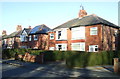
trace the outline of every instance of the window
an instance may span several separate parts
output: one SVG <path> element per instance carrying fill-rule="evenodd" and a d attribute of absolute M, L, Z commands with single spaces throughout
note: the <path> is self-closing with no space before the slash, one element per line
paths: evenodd
<path fill-rule="evenodd" d="M 56 31 L 56 40 L 67 40 L 67 29 L 63 28 L 65 29 L 62 29 L 58 31 Z"/>
<path fill-rule="evenodd" d="M 61 37 L 61 31 L 58 31 L 58 39 L 62 38 Z"/>
<path fill-rule="evenodd" d="M 117 36 L 118 32 L 118 30 L 114 30 L 114 36 Z"/>
<path fill-rule="evenodd" d="M 89 52 L 98 52 L 98 45 L 90 45 L 89 48 Z"/>
<path fill-rule="evenodd" d="M 67 50 L 67 44 L 56 44 L 56 50 Z"/>
<path fill-rule="evenodd" d="M 58 50 L 62 50 L 62 45 L 58 45 Z"/>
<path fill-rule="evenodd" d="M 93 27 L 91 28 L 90 29 L 90 35 L 97 35 L 97 27 Z"/>
<path fill-rule="evenodd" d="M 34 40 L 38 40 L 38 35 L 34 35 Z"/>
<path fill-rule="evenodd" d="M 49 47 L 49 50 L 54 50 L 54 47 Z"/>
<path fill-rule="evenodd" d="M 72 40 L 81 39 L 85 39 L 85 27 L 74 27 L 76 28 L 72 28 Z"/>
<path fill-rule="evenodd" d="M 20 35 L 21 42 L 22 41 L 24 41 L 23 36 L 24 35 Z"/>
<path fill-rule="evenodd" d="M 32 36 L 30 35 L 29 37 L 29 41 L 31 41 L 32 40 Z"/>
<path fill-rule="evenodd" d="M 27 37 L 25 35 L 21 35 L 20 38 L 22 42 L 27 41 Z"/>
<path fill-rule="evenodd" d="M 85 43 L 84 42 L 82 43 L 72 43 L 71 47 L 73 49 L 71 50 L 80 51 L 85 51 Z"/>
<path fill-rule="evenodd" d="M 50 35 L 50 39 L 54 39 L 54 33 L 51 33 Z"/>

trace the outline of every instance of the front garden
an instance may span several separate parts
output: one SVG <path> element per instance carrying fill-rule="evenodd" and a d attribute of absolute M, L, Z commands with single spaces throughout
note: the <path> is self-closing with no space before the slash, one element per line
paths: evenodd
<path fill-rule="evenodd" d="M 84 67 L 89 66 L 104 65 L 112 65 L 113 63 L 113 58 L 117 57 L 120 58 L 120 52 L 107 51 L 97 52 L 99 53 L 87 52 L 69 51 L 47 51 L 41 50 L 25 49 L 4 49 L 6 50 L 2 50 L 2 58 L 4 59 L 15 58 L 15 54 L 17 53 L 19 55 L 23 55 L 27 52 L 29 52 L 29 54 L 34 56 L 44 54 L 44 62 L 53 61 L 58 61 L 56 60 L 62 61 L 66 61 L 66 66 L 71 67 Z"/>

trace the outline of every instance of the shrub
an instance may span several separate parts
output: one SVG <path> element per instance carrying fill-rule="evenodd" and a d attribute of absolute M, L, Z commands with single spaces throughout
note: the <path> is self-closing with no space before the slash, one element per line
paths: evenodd
<path fill-rule="evenodd" d="M 62 61 L 64 60 L 66 61 L 66 65 L 69 67 L 76 67 L 74 66 L 81 67 L 91 66 L 100 65 L 109 65 L 113 64 L 113 58 L 118 57 L 120 58 L 120 51 L 116 52 L 110 51 L 104 51 L 96 53 L 91 52 L 87 52 L 71 51 L 52 51 L 48 50 L 50 51 L 45 50 L 25 49 L 6 49 L 2 51 L 3 55 L 2 53 L 4 59 L 5 58 L 9 58 L 14 57 L 16 52 L 19 54 L 26 54 L 24 53 L 28 52 L 33 55 L 38 55 L 42 53 L 44 53 L 44 59 L 45 63 L 47 61 L 54 61 L 58 60 Z"/>
<path fill-rule="evenodd" d="M 100 65 L 112 65 L 113 63 L 113 58 L 114 58 L 116 53 L 111 51 L 102 51 L 104 52 L 94 53 L 90 52 L 82 53 L 77 53 L 77 52 L 67 58 L 66 63 L 68 67 L 76 67 L 74 66 L 81 67 L 91 66 Z"/>

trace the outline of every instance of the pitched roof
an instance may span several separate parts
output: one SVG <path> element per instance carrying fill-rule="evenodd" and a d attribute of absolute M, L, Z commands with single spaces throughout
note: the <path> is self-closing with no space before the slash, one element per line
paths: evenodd
<path fill-rule="evenodd" d="M 50 29 L 50 28 L 43 24 L 41 25 L 39 25 L 35 27 L 31 30 L 29 34 L 31 35 L 34 34 L 45 34 L 52 29 Z"/>
<path fill-rule="evenodd" d="M 93 14 L 93 15 L 86 16 L 80 19 L 73 24 L 72 27 L 75 26 L 86 26 L 99 24 L 103 24 L 109 26 L 115 27 L 118 28 L 118 26 L 100 17 Z"/>
<path fill-rule="evenodd" d="M 31 30 L 30 28 L 24 28 L 21 33 L 25 30 L 28 35 Z"/>
<path fill-rule="evenodd" d="M 59 26 L 54 28 L 54 29 L 63 28 L 70 28 L 77 20 L 78 22 L 78 18 L 74 18 L 76 19 L 73 19 L 63 24 L 59 25 Z"/>
<path fill-rule="evenodd" d="M 6 35 L 1 38 L 3 39 L 15 37 L 20 37 L 20 35 L 22 31 L 16 31 L 10 34 L 11 35 Z"/>
<path fill-rule="evenodd" d="M 69 21 L 53 29 L 64 28 L 71 28 L 77 26 L 87 26 L 99 24 L 103 24 L 106 25 L 117 28 L 120 28 L 120 27 L 104 19 L 93 14 L 91 15 L 90 15 L 80 18 L 76 18 Z"/>

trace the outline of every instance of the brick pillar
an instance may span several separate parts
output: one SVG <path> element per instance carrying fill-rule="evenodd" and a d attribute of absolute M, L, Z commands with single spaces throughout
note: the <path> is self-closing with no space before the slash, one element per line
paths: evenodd
<path fill-rule="evenodd" d="M 114 72 L 117 73 L 118 73 L 119 66 L 118 62 L 119 64 L 119 58 L 114 58 Z"/>

